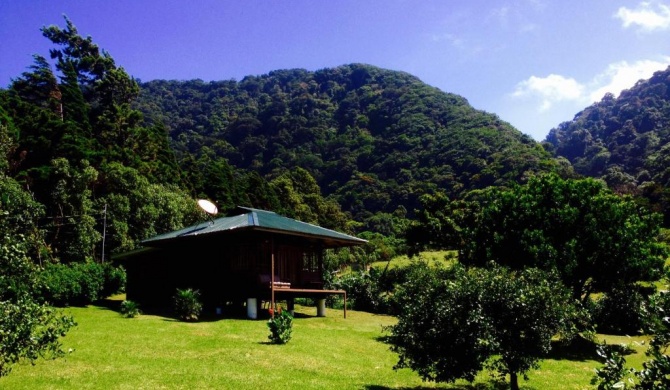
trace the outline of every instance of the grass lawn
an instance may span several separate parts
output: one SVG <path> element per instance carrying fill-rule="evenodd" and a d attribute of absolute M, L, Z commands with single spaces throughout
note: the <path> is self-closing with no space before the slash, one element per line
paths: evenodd
<path fill-rule="evenodd" d="M 372 390 L 436 388 L 451 389 L 492 389 L 496 387 L 485 372 L 474 386 L 463 383 L 440 385 L 422 382 L 415 373 L 407 369 L 396 371 L 391 369 L 398 359 L 381 340 L 382 326 L 394 324 L 393 317 L 350 311 L 346 320 L 340 311 L 329 308 L 327 318 L 314 318 L 315 308 L 298 306 L 293 338 L 287 345 L 272 345 L 267 343 L 268 332 L 265 320 L 215 319 L 194 323 L 185 323 L 161 316 L 143 315 L 133 319 L 123 318 L 118 312 L 103 306 L 90 306 L 85 308 L 70 308 L 66 310 L 74 316 L 79 325 L 64 338 L 65 349 L 72 348 L 73 352 L 64 359 L 38 361 L 35 366 L 25 363 L 17 365 L 9 376 L 0 379 L 0 389 L 333 389 L 368 389 Z M 546 359 L 540 369 L 529 373 L 530 381 L 520 383 L 524 389 L 591 389 L 589 382 L 598 363 L 591 354 L 576 354 L 569 359 Z M 636 346 L 637 353 L 626 358 L 638 368 L 644 358 L 644 346 Z M 641 338 L 609 337 L 608 343 L 630 343 Z M 116 297 L 117 304 L 123 297 Z"/>
<path fill-rule="evenodd" d="M 449 265 L 453 263 L 457 255 L 455 251 L 424 251 L 419 254 L 419 258 L 427 262 L 432 265 L 438 264 L 443 265 Z M 398 256 L 392 259 L 389 265 L 390 268 L 405 267 L 409 265 L 412 261 L 416 261 L 416 259 L 410 259 L 406 254 L 401 256 Z M 383 269 L 387 266 L 388 262 L 386 261 L 378 261 L 371 264 L 372 267 Z M 448 261 L 447 257 L 452 257 Z"/>

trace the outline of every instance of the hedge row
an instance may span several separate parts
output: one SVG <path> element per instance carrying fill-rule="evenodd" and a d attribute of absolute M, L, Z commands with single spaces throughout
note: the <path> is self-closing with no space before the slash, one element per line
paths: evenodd
<path fill-rule="evenodd" d="M 41 286 L 40 297 L 45 301 L 55 306 L 84 305 L 121 291 L 125 288 L 126 277 L 125 270 L 120 267 L 115 267 L 109 264 L 91 263 L 75 263 L 71 264 L 49 264 L 41 270 L 40 275 Z"/>

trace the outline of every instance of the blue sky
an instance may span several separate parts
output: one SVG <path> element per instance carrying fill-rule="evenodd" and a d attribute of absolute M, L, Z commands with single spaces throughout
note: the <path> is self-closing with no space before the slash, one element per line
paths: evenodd
<path fill-rule="evenodd" d="M 24 0 L 20 1 L 0 0 L 0 86 L 5 87 L 31 64 L 33 53 L 48 56 L 50 44 L 39 32 L 40 27 L 53 24 L 64 26 L 63 13 L 71 19 L 83 36 L 90 36 L 133 76 L 141 80 L 164 79 L 240 80 L 247 75 L 260 75 L 276 69 L 299 68 L 314 70 L 351 63 L 364 63 L 413 74 L 432 86 L 464 96 L 475 108 L 494 113 L 523 132 L 541 141 L 551 129 L 610 92 L 616 94 L 670 64 L 670 1 L 578 0 L 379 0 L 375 1 L 355 0 L 227 0 L 174 1 L 168 0 Z"/>

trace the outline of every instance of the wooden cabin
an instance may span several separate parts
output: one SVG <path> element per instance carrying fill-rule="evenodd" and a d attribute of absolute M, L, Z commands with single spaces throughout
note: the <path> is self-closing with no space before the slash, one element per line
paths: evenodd
<path fill-rule="evenodd" d="M 127 272 L 127 299 L 134 301 L 146 308 L 170 307 L 177 288 L 191 288 L 199 290 L 206 310 L 215 310 L 234 303 L 247 304 L 247 316 L 254 319 L 262 302 L 287 301 L 291 310 L 294 297 L 308 297 L 317 300 L 317 314 L 325 315 L 324 297 L 331 294 L 342 294 L 346 297 L 346 291 L 324 289 L 324 275 L 323 256 L 326 249 L 360 245 L 367 241 L 352 236 L 289 218 L 268 211 L 239 207 L 235 215 L 216 219 L 148 239 L 142 242 L 143 249 L 125 255 L 122 260 Z"/>

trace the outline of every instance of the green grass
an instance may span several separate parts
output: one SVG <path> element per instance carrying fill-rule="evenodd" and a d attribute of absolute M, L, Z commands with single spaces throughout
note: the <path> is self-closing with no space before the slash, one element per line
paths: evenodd
<path fill-rule="evenodd" d="M 297 307 L 299 315 L 294 322 L 294 336 L 287 345 L 272 345 L 267 343 L 268 331 L 265 320 L 221 319 L 191 323 L 180 322 L 162 316 L 142 315 L 133 319 L 124 318 L 117 312 L 101 306 L 67 309 L 80 324 L 64 338 L 64 348 L 75 350 L 64 359 L 38 361 L 35 366 L 25 363 L 17 365 L 9 376 L 0 379 L 0 389 L 294 389 L 408 389 L 423 388 L 470 389 L 465 383 L 439 385 L 422 382 L 414 372 L 406 369 L 395 371 L 391 369 L 398 359 L 382 341 L 382 326 L 394 324 L 394 317 L 349 311 L 345 320 L 341 311 L 329 309 L 327 318 L 314 318 L 315 308 Z M 579 355 L 570 359 L 546 359 L 540 369 L 529 373 L 530 381 L 521 383 L 524 389 L 589 389 L 594 367 L 601 365 L 591 356 Z M 626 357 L 635 367 L 641 366 L 645 346 L 636 346 L 637 353 Z M 480 376 L 476 390 L 494 388 L 489 376 L 486 372 Z M 641 338 L 608 337 L 608 343 L 630 343 Z"/>
<path fill-rule="evenodd" d="M 453 264 L 456 258 L 456 251 L 424 251 L 419 254 L 419 258 L 424 260 L 433 265 L 437 264 L 446 265 Z M 413 261 L 416 261 L 417 258 L 410 259 L 406 254 L 401 256 L 398 256 L 392 259 L 389 265 L 390 268 L 404 267 L 408 265 Z M 379 268 L 385 268 L 389 262 L 386 261 L 379 261 L 371 264 L 372 267 Z"/>

